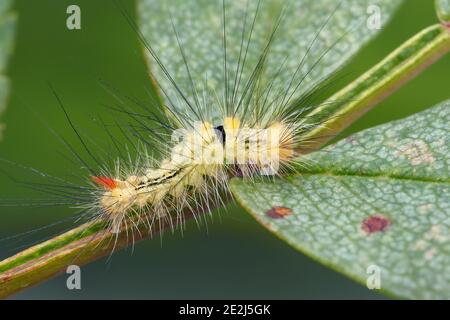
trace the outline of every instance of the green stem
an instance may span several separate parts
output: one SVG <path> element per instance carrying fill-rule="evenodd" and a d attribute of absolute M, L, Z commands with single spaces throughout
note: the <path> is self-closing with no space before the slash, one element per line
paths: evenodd
<path fill-rule="evenodd" d="M 324 125 L 309 133 L 306 138 L 314 142 L 314 148 L 318 148 L 329 140 L 330 136 L 336 134 L 349 125 L 373 106 L 450 50 L 450 33 L 442 25 L 435 25 L 424 30 L 406 42 L 382 61 L 345 88 L 330 97 L 329 101 L 341 101 L 316 110 L 313 114 L 314 119 L 323 119 Z M 111 253 L 112 249 L 120 249 L 144 238 L 151 234 L 146 224 L 142 223 L 138 224 L 139 233 L 134 233 L 134 237 L 129 236 L 131 230 L 124 230 L 118 235 L 106 231 L 102 222 L 84 224 L 70 231 L 21 252 L 12 257 L 0 262 L 0 298 L 8 296 L 45 280 L 65 270 L 67 266 L 73 263 L 83 265 Z M 160 227 L 155 229 L 161 231 L 176 226 L 166 223 L 161 223 Z M 193 214 L 185 213 L 184 220 L 191 218 Z"/>
<path fill-rule="evenodd" d="M 170 221 L 158 222 L 150 229 L 147 222 L 141 219 L 129 224 L 129 228 L 123 230 L 117 235 L 105 229 L 105 223 L 101 221 L 84 224 L 69 231 L 25 250 L 7 259 L 0 262 L 0 298 L 4 298 L 43 281 L 64 271 L 69 265 L 74 264 L 81 266 L 104 256 L 110 255 L 114 251 L 124 248 L 147 237 L 172 228 L 176 228 L 179 221 L 171 223 Z M 184 219 L 192 218 L 192 213 L 185 212 Z"/>
<path fill-rule="evenodd" d="M 408 40 L 384 59 L 350 84 L 330 97 L 322 106 L 316 109 L 308 115 L 312 122 L 322 124 L 313 130 L 304 135 L 304 141 L 309 141 L 306 148 L 299 147 L 299 152 L 306 153 L 317 150 L 373 107 L 395 91 L 441 57 L 450 50 L 450 31 L 443 25 L 433 25 L 423 30 Z"/>

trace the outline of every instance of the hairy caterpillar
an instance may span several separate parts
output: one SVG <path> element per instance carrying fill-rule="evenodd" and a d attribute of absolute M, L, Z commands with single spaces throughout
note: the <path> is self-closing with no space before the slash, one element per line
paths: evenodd
<path fill-rule="evenodd" d="M 290 124 L 277 122 L 270 125 L 265 129 L 247 130 L 241 124 L 238 118 L 226 117 L 223 125 L 216 127 L 207 122 L 201 123 L 198 130 L 188 132 L 182 141 L 171 148 L 171 155 L 162 161 L 158 167 L 143 169 L 142 175 L 128 175 L 125 179 L 94 176 L 92 180 L 106 189 L 98 201 L 101 211 L 105 213 L 115 229 L 119 230 L 123 219 L 130 210 L 137 210 L 141 213 L 150 212 L 157 216 L 164 216 L 167 208 L 174 205 L 183 209 L 187 192 L 194 194 L 202 191 L 208 184 L 226 185 L 230 171 L 237 171 L 246 176 L 257 170 L 267 169 L 272 171 L 278 160 L 282 163 L 287 163 L 294 157 L 293 142 L 294 129 Z M 201 157 L 195 157 L 195 153 L 199 153 Z M 174 202 L 170 205 L 166 203 L 170 201 Z"/>
<path fill-rule="evenodd" d="M 186 104 L 191 111 L 189 117 L 179 111 L 177 106 L 171 105 L 162 117 L 164 126 L 170 124 L 172 139 L 174 132 L 183 131 L 181 141 L 160 148 L 159 153 L 163 155 L 162 160 L 155 162 L 152 157 L 143 156 L 143 166 L 130 175 L 119 169 L 117 176 L 92 176 L 92 180 L 104 190 L 94 200 L 94 206 L 105 216 L 113 232 L 119 232 L 127 218 L 131 215 L 143 216 L 150 221 L 165 217 L 171 217 L 171 210 L 178 214 L 191 204 L 204 202 L 208 206 L 212 198 L 221 201 L 220 191 L 226 191 L 229 178 L 234 176 L 251 177 L 256 174 L 271 175 L 280 175 L 283 171 L 298 154 L 295 150 L 300 143 L 307 144 L 301 138 L 301 133 L 318 125 L 317 123 L 306 124 L 308 118 L 301 116 L 312 106 L 294 107 L 290 104 L 293 93 L 289 91 L 294 79 L 286 91 L 273 98 L 269 96 L 274 82 L 264 83 L 261 76 L 266 64 L 274 36 L 282 20 L 282 11 L 280 11 L 264 44 L 249 78 L 243 80 L 244 89 L 240 89 L 241 73 L 245 65 L 245 57 L 237 64 L 234 82 L 230 88 L 228 82 L 225 86 L 224 101 L 219 98 L 213 103 L 215 117 L 208 116 L 205 110 L 208 106 L 202 106 L 199 102 L 199 94 L 191 78 L 193 102 L 189 101 L 160 60 L 159 56 L 143 36 L 141 39 L 164 75 L 172 84 L 182 103 Z M 222 22 L 223 50 L 227 55 L 226 4 L 222 1 Z M 174 34 L 189 77 L 190 73 L 189 65 L 177 30 L 172 20 Z M 224 56 L 224 76 L 229 78 L 229 58 Z M 256 21 L 260 4 L 258 1 L 254 14 L 252 28 Z M 159 86 L 170 102 L 167 87 Z M 242 28 L 242 40 L 248 23 L 244 21 Z M 248 37 L 247 49 L 251 43 L 252 29 Z"/>
<path fill-rule="evenodd" d="M 189 62 L 180 30 L 175 21 L 173 31 L 166 30 L 166 34 L 174 34 L 171 41 L 178 43 L 180 59 L 185 60 L 183 66 L 187 71 L 182 74 L 166 70 L 170 67 L 159 59 L 166 53 L 162 51 L 155 52 L 143 38 L 144 44 L 153 57 L 153 62 L 166 81 L 161 76 L 156 80 L 162 96 L 168 101 L 163 112 L 153 111 L 144 114 L 124 109 L 119 110 L 138 122 L 145 131 L 145 138 L 135 131 L 130 134 L 138 137 L 137 158 L 130 161 L 126 146 L 119 146 L 124 155 L 113 159 L 115 169 L 109 168 L 88 149 L 88 155 L 101 169 L 95 169 L 83 159 L 76 159 L 90 172 L 86 177 L 92 184 L 81 186 L 54 179 L 52 187 L 48 185 L 40 187 L 55 196 L 54 202 L 79 208 L 84 217 L 107 220 L 111 232 L 118 232 L 136 216 L 149 221 L 149 227 L 155 220 L 176 218 L 184 208 L 195 213 L 197 205 L 203 202 L 208 208 L 211 202 L 222 202 L 220 192 L 227 189 L 228 178 L 235 176 L 251 177 L 255 175 L 282 175 L 284 169 L 289 168 L 296 157 L 300 155 L 297 150 L 299 144 L 306 148 L 308 143 L 302 136 L 304 132 L 321 125 L 307 115 L 319 105 L 312 102 L 312 92 L 303 92 L 302 99 L 297 100 L 297 90 L 330 49 L 338 43 L 326 43 L 325 50 L 319 50 L 313 64 L 307 66 L 302 56 L 312 55 L 311 48 L 320 41 L 320 35 L 334 14 L 333 8 L 310 39 L 308 50 L 299 54 L 287 80 L 276 76 L 288 67 L 281 58 L 272 71 L 267 76 L 268 61 L 277 61 L 280 57 L 274 49 L 273 39 L 280 35 L 278 31 L 283 19 L 282 14 L 278 12 L 271 17 L 267 16 L 267 9 L 262 17 L 258 17 L 260 2 L 241 2 L 241 14 L 248 17 L 238 24 L 242 42 L 238 47 L 241 52 L 233 52 L 227 42 L 227 24 L 228 2 L 216 2 L 215 7 L 223 19 L 217 23 L 222 30 L 216 40 L 221 46 L 225 56 L 223 60 L 224 85 L 223 92 L 211 92 L 206 84 L 203 90 L 197 83 L 187 88 L 181 88 L 177 79 L 189 74 Z M 254 45 L 256 36 L 251 34 L 255 25 L 263 25 L 263 20 L 266 24 L 267 36 L 259 36 L 259 42 Z M 172 134 L 183 127 L 182 141 L 170 142 Z M 149 154 L 154 150 L 160 156 L 160 160 Z M 80 136 L 80 141 L 87 150 L 85 138 Z M 273 3 L 262 2 L 261 6 L 268 6 Z M 194 156 L 197 151 L 201 157 Z M 216 79 L 204 79 L 211 82 Z"/>

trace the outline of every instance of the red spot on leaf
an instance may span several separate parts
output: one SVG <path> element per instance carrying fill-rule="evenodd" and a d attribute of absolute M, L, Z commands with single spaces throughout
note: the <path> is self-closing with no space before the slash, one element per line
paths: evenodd
<path fill-rule="evenodd" d="M 117 184 L 115 180 L 111 178 L 99 176 L 93 176 L 92 179 L 94 182 L 102 186 L 106 189 L 111 190 L 116 188 L 117 186 Z"/>
<path fill-rule="evenodd" d="M 289 208 L 281 206 L 274 206 L 274 207 L 267 211 L 266 214 L 268 216 L 274 219 L 278 219 L 286 217 L 292 214 L 292 210 Z"/>
<path fill-rule="evenodd" d="M 386 230 L 390 225 L 391 224 L 390 220 L 386 217 L 382 215 L 373 215 L 363 220 L 362 224 L 362 228 L 365 233 L 370 234 L 377 232 L 382 232 Z"/>

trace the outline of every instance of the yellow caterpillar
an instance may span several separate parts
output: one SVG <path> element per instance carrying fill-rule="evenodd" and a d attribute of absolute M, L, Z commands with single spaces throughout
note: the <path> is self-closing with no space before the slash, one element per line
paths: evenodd
<path fill-rule="evenodd" d="M 146 169 L 141 175 L 131 175 L 123 178 L 93 177 L 94 181 L 106 189 L 98 200 L 100 208 L 107 216 L 114 232 L 119 231 L 123 221 L 129 213 L 136 211 L 140 213 L 147 212 L 157 217 L 166 215 L 164 203 L 170 201 L 176 203 L 173 207 L 182 208 L 188 192 L 194 194 L 201 192 L 207 180 L 222 185 L 226 185 L 231 168 L 237 169 L 245 176 L 251 175 L 253 171 L 275 173 L 278 169 L 279 163 L 286 163 L 294 157 L 293 142 L 293 128 L 286 123 L 276 122 L 264 128 L 249 128 L 246 124 L 241 125 L 240 120 L 234 117 L 227 117 L 221 126 L 214 127 L 208 122 L 201 123 L 193 130 L 184 133 L 181 141 L 172 146 L 170 156 L 162 160 L 159 167 Z"/>
<path fill-rule="evenodd" d="M 109 137 L 118 150 L 117 154 L 108 153 L 105 158 L 102 148 L 93 147 L 99 154 L 90 150 L 87 142 L 74 126 L 58 96 L 54 93 L 82 148 L 82 154 L 63 140 L 64 145 L 92 181 L 87 185 L 42 175 L 52 181 L 39 186 L 53 198 L 35 202 L 47 205 L 67 205 L 80 210 L 78 217 L 94 220 L 105 220 L 113 233 L 129 228 L 128 222 L 135 223 L 134 218 L 147 220 L 151 232 L 153 221 L 164 218 L 183 218 L 181 211 L 188 210 L 195 215 L 199 206 L 211 212 L 210 202 L 215 201 L 222 205 L 222 191 L 226 192 L 230 177 L 239 176 L 246 178 L 256 175 L 282 175 L 285 168 L 291 167 L 300 150 L 306 150 L 308 146 L 305 133 L 321 125 L 313 113 L 319 104 L 314 95 L 325 78 L 316 83 L 310 81 L 314 69 L 335 44 L 320 50 L 315 46 L 320 40 L 320 35 L 334 14 L 325 20 L 306 48 L 301 47 L 289 48 L 292 53 L 290 60 L 275 36 L 279 29 L 283 32 L 290 30 L 293 22 L 301 21 L 295 16 L 284 22 L 284 9 L 298 4 L 294 1 L 284 4 L 277 1 L 250 1 L 245 5 L 240 1 L 207 1 L 201 5 L 206 7 L 191 13 L 206 13 L 215 19 L 196 19 L 195 22 L 207 26 L 194 38 L 185 39 L 177 30 L 185 26 L 186 19 L 170 15 L 170 8 L 184 5 L 184 1 L 167 2 L 156 0 L 150 4 L 155 15 L 167 16 L 167 23 L 172 25 L 172 32 L 155 21 L 147 21 L 152 26 L 141 31 L 121 5 L 117 6 L 146 49 L 151 67 L 156 98 L 147 105 L 133 99 L 118 99 L 119 111 L 132 117 L 130 124 L 114 123 L 126 139 L 126 144 L 108 131 Z M 134 110 L 125 104 L 131 101 L 145 112 Z M 199 49 L 201 60 L 188 61 Z M 223 52 L 223 61 L 214 58 L 218 52 Z M 201 37 L 204 47 L 195 44 Z M 140 132 L 133 131 L 137 122 Z M 109 168 L 113 161 L 115 172 Z M 150 35 L 148 41 L 143 32 Z M 117 99 L 117 90 L 113 94 Z"/>

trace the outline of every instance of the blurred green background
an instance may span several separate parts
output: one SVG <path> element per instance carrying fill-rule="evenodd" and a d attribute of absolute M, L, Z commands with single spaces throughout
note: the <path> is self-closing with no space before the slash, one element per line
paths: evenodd
<path fill-rule="evenodd" d="M 9 105 L 2 119 L 7 125 L 3 140 L 0 144 L 0 156 L 57 175 L 68 171 L 67 159 L 60 155 L 64 151 L 61 144 L 45 126 L 52 128 L 69 141 L 76 142 L 51 92 L 48 83 L 52 84 L 63 100 L 75 123 L 85 132 L 98 132 L 97 115 L 112 117 L 103 106 L 115 100 L 99 85 L 98 78 L 104 79 L 128 95 L 148 101 L 146 90 L 149 84 L 139 42 L 115 6 L 108 0 L 35 0 L 16 1 L 15 9 L 19 15 L 15 52 L 10 61 L 9 73 L 12 79 L 12 90 Z M 140 242 L 135 248 L 115 253 L 109 261 L 102 259 L 82 268 L 82 291 L 70 291 L 65 287 L 66 276 L 62 275 L 19 294 L 14 298 L 54 298 L 67 299 L 90 298 L 150 298 L 154 299 L 179 298 L 188 299 L 249 298 L 260 299 L 343 298 L 385 298 L 312 261 L 273 236 L 241 209 L 231 205 L 227 210 L 215 213 L 206 226 L 190 222 L 183 236 L 179 232 L 165 234 L 161 242 L 159 238 Z M 405 86 L 352 126 L 345 134 L 415 113 L 450 97 L 449 82 L 450 56 L 447 56 Z M 413 34 L 437 21 L 432 1 L 406 0 L 392 21 L 374 42 L 364 48 L 346 69 L 353 78 L 377 62 Z M 32 208 L 24 207 L 0 207 L 0 239 L 60 220 L 74 212 L 66 208 Z M 69 223 L 38 232 L 31 236 L 0 242 L 0 258 L 5 258 L 23 247 L 74 225 Z M 21 188 L 1 174 L 0 198 L 40 196 L 34 192 Z M 70 31 L 66 29 L 66 7 L 71 4 L 80 5 L 82 12 L 82 30 Z M 131 12 L 134 4 L 130 0 L 127 5 Z M 20 175 L 23 170 L 8 168 Z M 80 175 L 74 168 L 71 174 Z"/>

